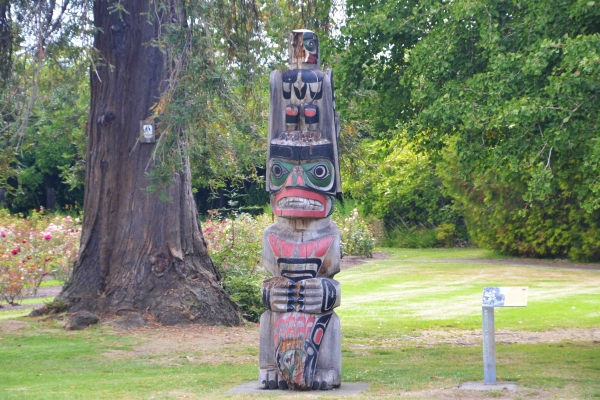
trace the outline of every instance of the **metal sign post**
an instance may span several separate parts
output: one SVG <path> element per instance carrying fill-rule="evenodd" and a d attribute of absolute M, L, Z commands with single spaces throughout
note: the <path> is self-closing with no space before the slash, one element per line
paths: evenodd
<path fill-rule="evenodd" d="M 494 307 L 522 307 L 527 306 L 528 287 L 485 287 L 483 292 L 482 305 L 482 321 L 483 345 L 484 381 L 485 385 L 492 385 L 496 384 L 496 357 L 495 340 Z"/>
<path fill-rule="evenodd" d="M 488 385 L 496 383 L 496 357 L 495 344 L 494 311 L 494 307 L 490 307 L 482 306 L 483 350 L 484 378 L 484 383 Z"/>

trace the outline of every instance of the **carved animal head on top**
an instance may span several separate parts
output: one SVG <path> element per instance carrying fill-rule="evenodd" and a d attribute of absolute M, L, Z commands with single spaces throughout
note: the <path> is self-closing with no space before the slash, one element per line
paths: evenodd
<path fill-rule="evenodd" d="M 304 29 L 297 30 L 293 30 L 290 37 L 289 58 L 290 69 L 314 69 L 320 67 L 320 57 L 318 36 L 312 31 Z"/>

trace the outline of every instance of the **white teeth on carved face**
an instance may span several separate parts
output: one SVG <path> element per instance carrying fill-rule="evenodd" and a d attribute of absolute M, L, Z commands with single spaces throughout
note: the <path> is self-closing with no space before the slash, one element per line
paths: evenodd
<path fill-rule="evenodd" d="M 277 202 L 277 207 L 280 209 L 308 210 L 315 211 L 323 211 L 323 204 L 316 200 L 299 197 L 293 197 L 285 197 L 281 199 Z"/>

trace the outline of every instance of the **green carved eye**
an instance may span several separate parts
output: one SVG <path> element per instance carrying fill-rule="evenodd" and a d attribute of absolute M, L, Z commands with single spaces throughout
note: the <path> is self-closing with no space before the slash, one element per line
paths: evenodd
<path fill-rule="evenodd" d="M 333 169 L 333 165 L 329 162 L 325 161 L 321 161 L 321 162 L 305 164 L 302 166 L 308 178 L 312 184 L 319 187 L 324 188 L 330 185 L 333 177 L 332 173 Z"/>
<path fill-rule="evenodd" d="M 273 185 L 277 186 L 281 186 L 286 180 L 293 166 L 292 164 L 285 163 L 276 161 L 271 164 L 271 181 Z"/>
<path fill-rule="evenodd" d="M 317 48 L 317 40 L 313 39 L 304 39 L 303 42 L 303 44 L 306 50 L 307 50 L 310 52 L 315 52 Z"/>

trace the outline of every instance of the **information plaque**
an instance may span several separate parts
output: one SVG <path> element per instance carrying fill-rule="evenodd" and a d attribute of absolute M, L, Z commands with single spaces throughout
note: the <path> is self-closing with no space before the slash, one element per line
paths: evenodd
<path fill-rule="evenodd" d="M 528 292 L 528 287 L 485 287 L 483 293 L 482 306 L 487 307 L 523 307 L 527 306 Z"/>

